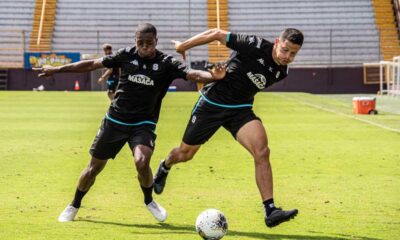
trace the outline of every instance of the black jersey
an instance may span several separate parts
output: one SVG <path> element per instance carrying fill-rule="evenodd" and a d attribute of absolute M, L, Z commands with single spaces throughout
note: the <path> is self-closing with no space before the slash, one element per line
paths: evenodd
<path fill-rule="evenodd" d="M 272 57 L 272 51 L 274 44 L 257 36 L 229 33 L 227 39 L 226 45 L 234 51 L 228 62 L 227 71 L 225 78 L 207 85 L 203 88 L 202 93 L 209 100 L 219 104 L 237 105 L 246 104 L 252 104 L 254 100 L 254 96 L 257 92 L 261 91 L 272 84 L 281 80 L 287 76 L 288 66 L 280 66 L 275 63 Z"/>
<path fill-rule="evenodd" d="M 114 55 L 104 57 L 102 62 L 105 67 L 109 68 L 113 68 L 117 67 L 121 69 L 119 85 L 114 99 L 111 104 L 108 113 L 109 116 L 124 123 L 132 123 L 142 121 L 150 121 L 157 122 L 159 115 L 162 100 L 166 93 L 170 84 L 174 79 L 179 78 L 185 79 L 188 71 L 186 65 L 175 59 L 171 56 L 165 54 L 157 50 L 155 59 L 145 59 L 140 57 L 135 46 L 127 48 L 118 50 Z"/>

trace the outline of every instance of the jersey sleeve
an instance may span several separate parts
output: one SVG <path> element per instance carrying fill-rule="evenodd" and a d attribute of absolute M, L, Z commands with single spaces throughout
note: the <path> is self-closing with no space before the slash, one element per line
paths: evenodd
<path fill-rule="evenodd" d="M 125 49 L 120 49 L 115 53 L 113 54 L 108 56 L 104 56 L 102 59 L 102 64 L 107 68 L 117 68 L 121 67 L 121 63 L 125 52 Z"/>
<path fill-rule="evenodd" d="M 186 64 L 176 59 L 171 56 L 167 56 L 167 62 L 168 62 L 170 67 L 170 71 L 171 81 L 178 78 L 183 78 L 181 79 L 187 80 L 186 76 L 189 71 L 189 69 L 186 65 Z"/>
<path fill-rule="evenodd" d="M 226 39 L 226 46 L 233 50 L 238 52 L 242 54 L 253 54 L 259 51 L 261 47 L 262 42 L 261 38 L 254 35 L 252 35 L 238 34 L 229 32 Z"/>

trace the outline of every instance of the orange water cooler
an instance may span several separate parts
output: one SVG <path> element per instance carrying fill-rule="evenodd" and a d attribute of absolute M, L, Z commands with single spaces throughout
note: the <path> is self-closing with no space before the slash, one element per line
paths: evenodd
<path fill-rule="evenodd" d="M 353 113 L 358 114 L 376 114 L 379 112 L 375 109 L 376 105 L 376 98 L 374 97 L 355 97 L 352 99 L 353 107 Z"/>

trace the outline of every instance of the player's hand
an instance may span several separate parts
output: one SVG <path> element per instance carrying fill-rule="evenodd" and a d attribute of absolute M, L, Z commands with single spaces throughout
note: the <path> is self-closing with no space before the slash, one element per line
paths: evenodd
<path fill-rule="evenodd" d="M 59 72 L 58 67 L 54 67 L 49 65 L 44 65 L 43 67 L 37 68 L 32 68 L 32 70 L 37 71 L 39 72 L 38 77 L 48 77 L 54 75 L 52 74 Z"/>
<path fill-rule="evenodd" d="M 102 83 L 104 80 L 104 78 L 102 77 L 100 77 L 97 82 L 99 83 L 97 84 L 102 84 Z"/>
<path fill-rule="evenodd" d="M 187 60 L 186 59 L 185 49 L 184 51 L 181 46 L 183 44 L 179 41 L 173 40 L 170 41 L 175 45 L 175 49 L 177 53 L 181 54 L 183 58 L 183 60 Z"/>
<path fill-rule="evenodd" d="M 213 68 L 209 70 L 209 71 L 214 79 L 217 80 L 223 79 L 225 77 L 226 73 L 227 64 L 223 63 L 216 63 Z"/>

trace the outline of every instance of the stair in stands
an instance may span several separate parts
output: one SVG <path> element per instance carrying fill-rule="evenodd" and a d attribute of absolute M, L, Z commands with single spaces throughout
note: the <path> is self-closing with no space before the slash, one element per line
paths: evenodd
<path fill-rule="evenodd" d="M 384 60 L 391 61 L 394 56 L 400 56 L 400 48 L 399 33 L 397 29 L 394 12 L 394 8 L 392 4 L 391 0 L 373 0 L 373 4 L 375 13 L 376 24 L 379 30 L 380 36 L 380 43 L 381 53 Z"/>
<path fill-rule="evenodd" d="M 210 29 L 218 27 L 218 19 L 217 2 L 219 2 L 219 28 L 224 30 L 228 30 L 229 26 L 228 11 L 228 0 L 208 0 L 207 6 L 208 8 L 208 28 Z M 227 60 L 230 53 L 228 48 L 220 43 L 215 41 L 208 45 L 208 55 L 209 61 L 214 63 Z"/>
<path fill-rule="evenodd" d="M 29 51 L 37 52 L 38 51 L 51 51 L 52 45 L 52 39 L 54 28 L 55 21 L 56 9 L 57 0 L 36 0 L 35 5 L 32 28 L 32 34 L 31 32 Z M 43 18 L 43 23 L 41 31 L 40 40 L 38 40 L 40 29 L 40 25 L 42 13 L 42 10 L 44 10 Z M 45 3 L 44 7 L 43 9 L 43 3 Z"/>

